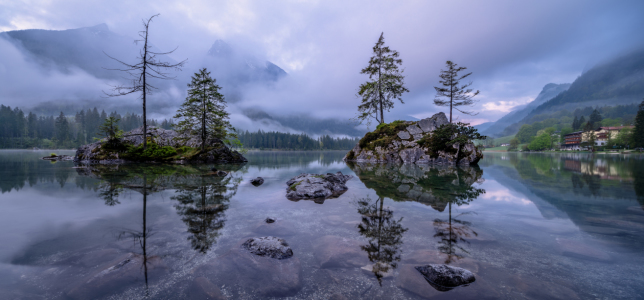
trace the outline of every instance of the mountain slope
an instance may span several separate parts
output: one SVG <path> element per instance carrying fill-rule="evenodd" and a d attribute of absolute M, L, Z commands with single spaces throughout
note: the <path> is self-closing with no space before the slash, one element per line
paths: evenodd
<path fill-rule="evenodd" d="M 531 115 L 541 114 L 545 112 L 566 109 L 571 110 L 577 108 L 596 105 L 607 105 L 612 106 L 620 104 L 629 104 L 641 101 L 644 94 L 644 49 L 640 49 L 607 62 L 596 66 L 584 73 L 574 81 L 568 90 L 549 101 L 534 109 Z"/>
<path fill-rule="evenodd" d="M 482 131 L 483 134 L 493 136 L 499 136 L 504 129 L 513 124 L 521 120 L 531 113 L 532 110 L 565 91 L 572 85 L 570 84 L 558 84 L 550 83 L 545 85 L 537 97 L 531 102 L 526 105 L 515 108 L 515 110 L 498 120 L 486 129 Z"/>

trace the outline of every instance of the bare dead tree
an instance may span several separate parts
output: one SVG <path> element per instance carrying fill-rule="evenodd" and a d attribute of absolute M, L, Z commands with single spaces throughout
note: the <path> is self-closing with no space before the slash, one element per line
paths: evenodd
<path fill-rule="evenodd" d="M 151 16 L 148 20 L 142 20 L 144 30 L 138 32 L 140 39 L 134 41 L 135 44 L 144 43 L 136 63 L 132 64 L 127 63 L 113 57 L 103 52 L 110 58 L 122 64 L 125 68 L 117 69 L 107 69 L 125 72 L 129 75 L 130 84 L 113 86 L 111 93 L 104 93 L 109 97 L 117 97 L 140 92 L 141 94 L 143 113 L 143 141 L 144 149 L 147 149 L 147 130 L 146 105 L 147 95 L 149 95 L 158 88 L 149 83 L 148 77 L 165 80 L 176 79 L 172 77 L 165 70 L 170 69 L 181 70 L 187 59 L 177 63 L 173 64 L 159 60 L 157 57 L 161 55 L 165 55 L 173 53 L 177 48 L 168 52 L 153 52 L 148 41 L 149 33 L 149 26 L 152 20 L 160 14 Z"/>
<path fill-rule="evenodd" d="M 436 91 L 434 102 L 437 106 L 450 106 L 450 116 L 449 120 L 452 124 L 452 110 L 455 109 L 463 114 L 472 115 L 478 114 L 471 111 L 462 110 L 457 107 L 461 106 L 473 106 L 477 101 L 471 98 L 479 94 L 478 90 L 473 93 L 473 89 L 469 88 L 472 84 L 471 82 L 462 85 L 460 81 L 468 77 L 472 74 L 471 72 L 463 75 L 458 75 L 459 72 L 468 69 L 465 67 L 460 67 L 451 61 L 446 61 L 447 70 L 441 70 L 440 76 L 441 80 L 438 82 L 443 86 L 439 87 L 434 87 Z M 448 98 L 444 100 L 440 98 Z"/>

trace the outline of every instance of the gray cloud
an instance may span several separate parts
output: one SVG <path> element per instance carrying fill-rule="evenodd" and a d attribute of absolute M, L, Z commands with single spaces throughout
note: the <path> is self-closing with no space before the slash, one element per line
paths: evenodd
<path fill-rule="evenodd" d="M 270 86 L 249 86 L 243 90 L 243 100 L 230 109 L 259 108 L 276 115 L 305 114 L 317 117 L 347 119 L 354 116 L 359 102 L 355 95 L 359 84 L 368 78 L 358 73 L 366 64 L 380 32 L 384 31 L 387 45 L 401 53 L 409 93 L 404 96 L 406 105 L 397 104 L 386 120 L 408 116 L 425 117 L 441 110 L 432 104 L 439 71 L 449 58 L 472 71 L 473 87 L 481 91 L 478 117 L 460 117 L 477 123 L 497 119 L 513 106 L 531 101 L 546 83 L 572 82 L 589 64 L 643 44 L 641 30 L 644 26 L 644 2 L 638 1 L 477 1 L 229 1 L 111 1 L 95 2 L 76 0 L 72 1 L 38 3 L 39 10 L 32 10 L 34 3 L 0 3 L 0 31 L 35 28 L 52 29 L 67 29 L 106 23 L 112 31 L 124 36 L 135 37 L 142 18 L 161 12 L 153 24 L 151 38 L 157 47 L 164 50 L 180 47 L 172 56 L 176 60 L 190 58 L 182 76 L 186 78 L 201 65 L 205 53 L 216 39 L 221 38 L 258 57 L 264 56 L 288 72 L 289 76 Z M 15 81 L 27 81 L 27 77 L 37 76 L 43 83 L 42 91 L 51 91 L 61 97 L 76 93 L 88 93 L 106 88 L 100 81 L 79 71 L 73 74 L 50 74 L 22 73 L 22 67 L 0 60 L 6 74 L 21 73 Z M 179 90 L 167 94 L 164 113 L 171 114 L 171 107 L 180 103 L 185 91 L 177 84 Z M 31 102 L 39 99 L 29 90 L 18 86 L 9 90 L 13 98 Z M 239 115 L 238 121 L 248 128 L 259 126 Z M 0 44 L 0 52 L 12 51 L 4 44 Z M 4 86 L 0 92 L 7 99 Z"/>

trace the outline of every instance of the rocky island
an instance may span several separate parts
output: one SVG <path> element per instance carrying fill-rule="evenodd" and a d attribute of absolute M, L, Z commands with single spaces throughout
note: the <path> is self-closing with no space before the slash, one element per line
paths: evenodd
<path fill-rule="evenodd" d="M 450 124 L 444 113 L 440 112 L 431 117 L 416 122 L 408 121 L 397 121 L 387 124 L 381 124 L 373 131 L 366 134 L 353 149 L 348 152 L 344 159 L 349 162 L 386 163 L 405 163 L 451 165 L 475 165 L 483 156 L 482 151 L 471 141 L 475 138 L 483 138 L 473 128 L 462 123 Z"/>
<path fill-rule="evenodd" d="M 232 150 L 220 139 L 207 139 L 205 150 L 201 149 L 201 139 L 196 136 L 183 136 L 174 131 L 150 126 L 147 131 L 148 141 L 146 150 L 143 146 L 143 127 L 138 128 L 123 134 L 116 142 L 109 142 L 105 139 L 79 147 L 75 153 L 74 161 L 82 163 L 97 164 L 116 164 L 130 162 L 142 162 L 147 161 L 177 163 L 243 163 L 248 161 L 239 152 Z"/>

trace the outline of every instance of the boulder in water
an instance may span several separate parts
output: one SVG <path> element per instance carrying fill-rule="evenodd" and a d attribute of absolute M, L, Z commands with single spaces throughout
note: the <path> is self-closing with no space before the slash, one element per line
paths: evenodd
<path fill-rule="evenodd" d="M 350 175 L 343 175 L 340 171 L 335 174 L 329 173 L 325 175 L 319 174 L 301 174 L 293 178 L 286 183 L 288 186 L 286 190 L 287 192 L 287 198 L 291 200 L 310 199 L 324 199 L 337 197 L 348 190 L 348 187 L 344 184 L 350 179 L 354 177 Z"/>
<path fill-rule="evenodd" d="M 278 259 L 284 259 L 289 258 L 293 256 L 293 251 L 288 245 L 285 240 L 275 237 L 270 236 L 268 237 L 252 238 L 243 243 L 241 247 L 256 255 L 268 257 Z"/>
<path fill-rule="evenodd" d="M 465 269 L 442 264 L 430 264 L 428 265 L 415 267 L 435 289 L 441 291 L 448 291 L 456 287 L 463 285 L 467 285 L 475 281 L 475 277 L 473 273 Z"/>

